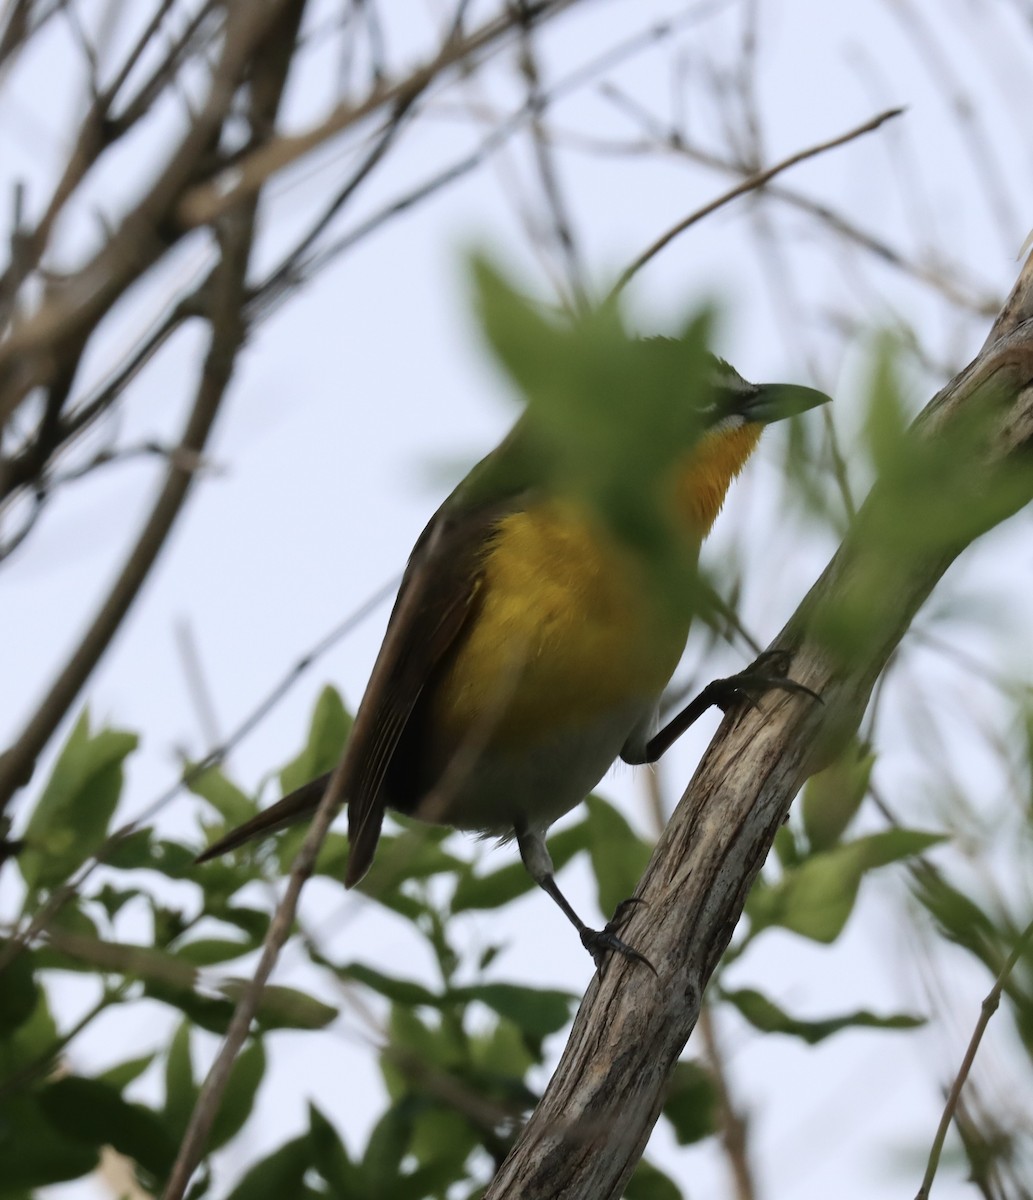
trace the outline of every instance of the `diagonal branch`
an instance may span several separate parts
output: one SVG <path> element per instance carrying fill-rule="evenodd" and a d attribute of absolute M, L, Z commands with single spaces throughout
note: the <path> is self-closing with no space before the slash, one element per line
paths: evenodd
<path fill-rule="evenodd" d="M 639 1159 L 662 1106 L 666 1083 L 699 1016 L 703 991 L 735 928 L 751 885 L 796 794 L 805 779 L 831 759 L 856 728 L 875 682 L 919 608 L 952 561 L 978 534 L 975 528 L 895 558 L 877 538 L 889 515 L 900 521 L 899 503 L 889 482 L 877 482 L 842 547 L 773 646 L 794 653 L 793 677 L 822 695 L 821 706 L 789 693 L 774 698 L 766 712 L 736 710 L 726 717 L 655 850 L 637 893 L 642 899 L 625 935 L 656 966 L 658 979 L 623 960 L 612 961 L 592 984 L 578 1013 L 566 1049 L 549 1087 L 484 1198 L 616 1200 Z M 1022 472 L 1010 472 L 1010 512 L 1033 499 L 1033 475 L 1024 462 L 1033 441 L 1033 264 L 1029 260 L 981 355 L 929 404 L 910 432 L 916 455 L 949 444 L 955 477 L 941 479 L 945 495 L 961 488 L 967 497 L 1009 465 L 1022 464 Z M 836 618 L 861 606 L 863 617 L 847 650 L 829 634 Z M 988 414 L 987 437 L 959 448 L 957 429 L 968 428 L 974 412 Z M 871 588 L 873 563 L 879 565 L 879 589 Z"/>

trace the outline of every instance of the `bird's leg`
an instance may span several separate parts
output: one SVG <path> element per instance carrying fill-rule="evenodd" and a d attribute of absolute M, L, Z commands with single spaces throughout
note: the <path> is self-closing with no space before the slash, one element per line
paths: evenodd
<path fill-rule="evenodd" d="M 635 757 L 635 763 L 653 763 L 709 708 L 715 706 L 725 712 L 739 704 L 757 707 L 757 697 L 772 689 L 804 694 L 821 704 L 821 697 L 811 689 L 788 678 L 787 673 L 791 660 L 791 654 L 785 650 L 764 651 L 746 670 L 729 677 L 716 680 L 707 685 L 695 698 L 646 743 L 641 758 Z"/>
<path fill-rule="evenodd" d="M 578 931 L 582 943 L 592 956 L 597 969 L 601 970 L 608 951 L 616 952 L 632 960 L 641 962 L 656 974 L 656 970 L 646 957 L 618 937 L 618 931 L 626 920 L 633 906 L 643 902 L 637 898 L 626 899 L 619 905 L 612 919 L 600 930 L 592 930 L 579 917 L 556 884 L 553 865 L 542 832 L 537 829 L 518 825 L 515 830 L 522 861 L 531 877 L 556 903 Z"/>

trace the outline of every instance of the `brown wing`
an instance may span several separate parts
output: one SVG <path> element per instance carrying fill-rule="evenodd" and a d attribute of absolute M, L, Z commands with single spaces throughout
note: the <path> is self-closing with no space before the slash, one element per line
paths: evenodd
<path fill-rule="evenodd" d="M 512 500 L 465 514 L 455 515 L 445 504 L 430 521 L 413 549 L 390 617 L 384 639 L 346 747 L 342 796 L 348 804 L 350 851 L 345 885 L 353 886 L 369 869 L 376 847 L 388 798 L 384 780 L 428 679 L 451 647 L 474 611 L 482 574 L 481 561 L 493 525 L 506 513 L 520 506 Z M 317 808 L 332 773 L 327 773 L 299 788 L 220 839 L 199 856 L 197 862 L 205 862 L 256 838 L 309 818 Z"/>
<path fill-rule="evenodd" d="M 348 801 L 350 853 L 345 882 L 350 888 L 361 879 L 371 864 L 389 797 L 384 783 L 395 753 L 426 684 L 475 611 L 483 573 L 482 560 L 492 528 L 504 514 L 520 506 L 512 499 L 465 515 L 439 508 L 413 549 L 383 641 L 345 751 L 343 795 Z"/>

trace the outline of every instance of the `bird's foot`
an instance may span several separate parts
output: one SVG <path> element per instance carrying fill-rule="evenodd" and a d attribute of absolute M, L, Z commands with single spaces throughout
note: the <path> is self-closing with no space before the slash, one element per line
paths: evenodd
<path fill-rule="evenodd" d="M 729 677 L 713 681 L 706 690 L 712 703 L 725 712 L 741 703 L 752 708 L 758 708 L 758 698 L 770 690 L 779 690 L 806 695 L 818 703 L 823 703 L 821 696 L 810 688 L 789 678 L 787 673 L 791 664 L 792 654 L 785 650 L 772 650 L 761 653 L 753 663 L 743 671 Z"/>
<path fill-rule="evenodd" d="M 601 930 L 593 930 L 586 927 L 581 929 L 580 936 L 583 944 L 593 957 L 597 970 L 601 971 L 608 953 L 615 952 L 633 961 L 641 962 L 657 976 L 657 972 L 650 960 L 620 938 L 618 932 L 624 925 L 636 905 L 644 903 L 640 898 L 633 897 L 623 901 L 618 905 L 613 917 Z"/>

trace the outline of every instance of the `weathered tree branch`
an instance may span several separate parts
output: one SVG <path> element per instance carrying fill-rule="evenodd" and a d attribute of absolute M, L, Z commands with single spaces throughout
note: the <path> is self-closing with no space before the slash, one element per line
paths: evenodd
<path fill-rule="evenodd" d="M 221 252 L 220 266 L 213 272 L 208 315 L 212 335 L 195 399 L 177 454 L 171 458 L 164 485 L 123 568 L 82 639 L 13 745 L 0 758 L 0 814 L 30 775 L 37 758 L 103 654 L 149 574 L 184 503 L 196 472 L 190 464 L 198 462 L 231 378 L 246 332 L 244 313 L 247 269 L 254 236 L 256 197 L 226 214 L 217 228 Z M 305 0 L 281 0 L 277 19 L 264 26 L 265 40 L 256 44 L 251 82 L 252 122 L 256 141 L 269 135 L 280 100 Z"/>
<path fill-rule="evenodd" d="M 878 481 L 842 546 L 773 646 L 793 651 L 793 677 L 823 695 L 822 705 L 790 693 L 771 698 L 763 712 L 734 710 L 723 722 L 654 852 L 637 894 L 644 900 L 623 935 L 655 964 L 658 977 L 625 960 L 613 959 L 588 990 L 554 1079 L 486 1194 L 486 1200 L 520 1196 L 521 1200 L 616 1200 L 632 1173 L 662 1107 L 666 1084 L 697 1020 L 704 989 L 734 930 L 749 890 L 804 779 L 827 763 L 857 727 L 874 683 L 926 597 L 954 559 L 977 535 L 977 529 L 894 558 L 878 540 L 887 517 L 906 523 L 889 484 Z M 943 492 L 978 496 L 1002 465 L 1020 463 L 1033 442 L 1033 259 L 1029 260 L 978 358 L 932 400 L 910 431 L 915 452 L 947 441 L 975 411 L 986 412 L 985 437 L 955 454 L 951 475 L 942 479 Z M 839 615 L 859 610 L 863 616 L 847 649 L 830 634 Z M 1012 512 L 1033 498 L 1032 468 L 1009 493 Z"/>

